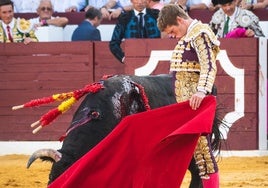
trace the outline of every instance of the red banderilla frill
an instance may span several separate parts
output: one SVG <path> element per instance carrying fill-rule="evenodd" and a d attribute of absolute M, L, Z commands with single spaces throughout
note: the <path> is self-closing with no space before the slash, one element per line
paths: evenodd
<path fill-rule="evenodd" d="M 12 107 L 12 110 L 15 110 L 27 107 L 30 107 L 39 106 L 43 104 L 47 104 L 56 101 L 63 101 L 58 107 L 49 111 L 45 114 L 37 121 L 31 124 L 31 127 L 36 127 L 34 126 L 40 125 L 35 129 L 33 130 L 33 134 L 37 133 L 43 127 L 49 124 L 61 114 L 65 112 L 76 102 L 83 96 L 88 93 L 95 93 L 99 91 L 104 88 L 103 84 L 99 83 L 95 83 L 87 85 L 84 88 L 70 92 L 67 93 L 55 94 L 49 97 L 45 97 L 40 99 L 35 99 L 28 102 L 22 105 L 20 105 Z"/>

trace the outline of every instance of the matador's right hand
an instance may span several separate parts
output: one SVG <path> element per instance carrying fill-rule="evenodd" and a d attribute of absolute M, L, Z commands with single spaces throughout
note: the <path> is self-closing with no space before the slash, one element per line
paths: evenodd
<path fill-rule="evenodd" d="M 204 92 L 198 91 L 196 93 L 191 96 L 190 101 L 191 102 L 189 102 L 192 109 L 195 110 L 200 106 L 202 101 L 206 95 Z"/>

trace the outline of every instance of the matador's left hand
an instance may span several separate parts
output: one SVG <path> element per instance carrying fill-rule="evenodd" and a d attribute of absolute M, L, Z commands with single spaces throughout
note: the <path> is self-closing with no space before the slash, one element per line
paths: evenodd
<path fill-rule="evenodd" d="M 30 43 L 31 41 L 32 43 L 32 39 L 30 37 L 26 37 L 25 39 L 24 37 L 23 43 L 26 45 Z"/>
<path fill-rule="evenodd" d="M 197 92 L 191 96 L 190 101 L 190 105 L 193 110 L 196 110 L 200 106 L 202 101 L 206 95 L 204 92 L 201 92 L 199 91 Z"/>

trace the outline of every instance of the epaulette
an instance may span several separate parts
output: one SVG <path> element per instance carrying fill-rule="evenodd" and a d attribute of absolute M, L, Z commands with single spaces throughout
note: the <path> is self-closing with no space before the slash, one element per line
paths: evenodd
<path fill-rule="evenodd" d="M 131 16 L 133 12 L 134 11 L 126 11 L 128 12 L 121 13 L 119 17 L 118 18 L 118 23 L 125 25 L 128 23 L 131 18 Z"/>
<path fill-rule="evenodd" d="M 156 20 L 158 18 L 159 14 L 160 11 L 157 9 L 151 9 L 147 8 L 146 11 L 146 13 L 152 15 Z"/>
<path fill-rule="evenodd" d="M 220 44 L 219 40 L 217 38 L 214 34 L 212 30 L 207 24 L 202 24 L 199 20 L 197 23 L 193 25 L 189 31 L 185 36 L 185 41 L 188 42 L 195 38 L 202 33 L 204 33 L 208 35 L 211 41 L 214 45 L 219 46 Z"/>
<path fill-rule="evenodd" d="M 23 18 L 18 18 L 17 22 L 17 26 L 18 30 L 22 33 L 26 33 L 30 32 L 31 28 L 32 30 L 32 25 L 30 21 Z"/>

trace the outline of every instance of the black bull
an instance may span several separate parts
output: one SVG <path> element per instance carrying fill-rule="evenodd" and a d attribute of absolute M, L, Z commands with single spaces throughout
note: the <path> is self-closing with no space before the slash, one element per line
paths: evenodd
<path fill-rule="evenodd" d="M 146 102 L 142 96 L 147 95 L 149 105 L 152 109 L 171 104 L 176 102 L 173 90 L 171 75 L 143 76 L 144 77 L 120 75 L 122 76 L 114 76 L 102 81 L 105 88 L 94 94 L 89 93 L 74 114 L 69 130 L 71 130 L 63 142 L 62 148 L 57 151 L 46 149 L 39 150 L 32 155 L 28 162 L 27 168 L 31 165 L 33 161 L 40 157 L 43 160 L 49 160 L 54 162 L 49 176 L 49 184 L 53 181 L 65 171 L 69 167 L 82 156 L 90 150 L 106 136 L 110 133 L 123 117 L 146 110 Z M 201 181 L 197 167 L 193 158 L 188 168 L 192 177 L 190 187 L 202 187 Z M 218 127 L 214 122 L 214 150 L 218 145 L 219 136 Z"/>

